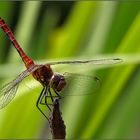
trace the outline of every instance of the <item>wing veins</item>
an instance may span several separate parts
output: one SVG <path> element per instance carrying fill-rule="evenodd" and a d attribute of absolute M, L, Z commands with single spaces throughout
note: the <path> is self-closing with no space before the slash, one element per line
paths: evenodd
<path fill-rule="evenodd" d="M 35 65 L 30 68 L 24 71 L 19 75 L 14 80 L 3 86 L 0 90 L 0 109 L 1 109 L 10 103 L 15 96 L 16 94 L 16 92 L 18 88 L 19 84 L 24 78 L 28 76 L 37 69 L 43 66 L 41 65 Z"/>
<path fill-rule="evenodd" d="M 119 58 L 114 58 L 112 59 L 101 59 L 87 60 L 79 60 L 69 61 L 65 61 L 51 62 L 47 64 L 52 65 L 63 64 L 61 65 L 66 64 L 92 64 L 96 65 L 107 64 L 116 64 L 121 62 L 123 60 Z"/>

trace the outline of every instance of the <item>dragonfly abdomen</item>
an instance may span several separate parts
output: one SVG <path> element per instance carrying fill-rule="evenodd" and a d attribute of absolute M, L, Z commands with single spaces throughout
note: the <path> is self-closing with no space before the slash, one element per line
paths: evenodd
<path fill-rule="evenodd" d="M 20 46 L 18 42 L 16 40 L 11 30 L 2 18 L 0 18 L 0 26 L 1 28 L 6 34 L 16 49 L 21 57 L 26 67 L 27 68 L 28 68 L 35 63 L 32 62 L 34 61 L 32 60 L 28 57 Z"/>

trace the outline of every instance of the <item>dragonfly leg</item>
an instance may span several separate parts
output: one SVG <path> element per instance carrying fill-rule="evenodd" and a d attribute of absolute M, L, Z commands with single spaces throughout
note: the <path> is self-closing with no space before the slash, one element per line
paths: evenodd
<path fill-rule="evenodd" d="M 50 96 L 47 96 L 46 93 L 44 93 L 41 98 L 39 103 L 42 105 L 46 105 L 45 101 L 44 103 L 43 100 L 44 99 L 46 99 L 44 97 L 50 98 Z M 50 104 L 46 103 L 49 105 L 52 105 Z"/>
<path fill-rule="evenodd" d="M 53 96 L 51 92 L 50 87 L 48 87 L 48 92 L 50 95 L 45 94 L 45 102 L 47 105 L 47 98 L 51 98 L 52 104 L 49 105 L 53 105 L 54 101 L 54 98 L 59 96 Z"/>
<path fill-rule="evenodd" d="M 55 90 L 54 91 L 57 96 L 57 98 L 58 96 L 60 100 L 62 98 L 59 93 Z"/>
<path fill-rule="evenodd" d="M 54 98 L 58 98 L 61 99 L 61 97 L 57 92 L 56 96 L 53 96 L 49 87 L 48 91 L 50 95 L 49 97 L 51 98 L 52 102 L 53 103 L 54 103 Z M 47 99 L 47 95 L 45 98 Z M 53 105 L 54 104 L 52 104 L 52 105 Z"/>
<path fill-rule="evenodd" d="M 44 94 L 45 88 L 43 88 L 40 94 L 36 103 L 36 106 L 38 109 L 47 120 L 49 121 L 49 119 L 48 118 L 40 108 L 39 106 L 42 95 Z"/>
<path fill-rule="evenodd" d="M 52 102 L 53 104 L 54 100 L 53 97 L 51 93 L 50 89 L 49 87 L 48 91 L 50 95 Z"/>
<path fill-rule="evenodd" d="M 50 88 L 46 88 L 46 89 L 43 96 L 45 97 L 45 105 L 50 109 L 48 110 L 52 111 L 49 105 L 53 105 L 48 103 L 47 102 L 47 97 L 51 97 L 49 96 L 48 95 L 48 89 Z"/>
<path fill-rule="evenodd" d="M 48 93 L 51 95 L 49 96 L 45 96 L 45 104 L 49 104 L 47 103 L 47 99 L 48 97 L 51 98 L 52 104 L 50 104 L 48 105 L 53 105 L 54 103 L 54 98 L 58 97 L 57 98 L 59 97 L 57 96 L 53 96 L 50 90 L 50 88 L 48 88 Z"/>
<path fill-rule="evenodd" d="M 42 105 L 53 105 L 54 99 L 53 99 L 54 97 L 58 97 L 58 96 L 52 96 L 51 91 L 50 91 L 50 87 L 47 88 L 48 90 L 46 90 L 47 92 L 44 92 L 43 96 L 41 97 L 42 98 L 40 102 L 40 104 L 42 104 Z M 48 98 L 51 98 L 52 104 L 51 103 L 49 103 L 47 101 Z M 43 98 L 45 99 L 45 103 L 44 102 L 42 102 Z M 50 95 L 47 94 L 49 93 Z M 44 97 L 45 97 L 45 98 Z"/>

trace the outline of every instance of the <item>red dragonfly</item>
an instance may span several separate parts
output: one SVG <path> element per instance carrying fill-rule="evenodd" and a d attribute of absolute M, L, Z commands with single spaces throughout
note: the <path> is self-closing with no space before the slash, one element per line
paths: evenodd
<path fill-rule="evenodd" d="M 79 64 L 113 64 L 118 63 L 122 60 L 118 58 L 112 59 L 106 59 L 92 60 L 88 60 L 82 61 L 84 60 L 70 61 L 65 61 L 55 62 L 44 64 L 35 64 L 33 60 L 29 58 L 20 46 L 16 40 L 11 30 L 2 18 L 0 18 L 0 25 L 1 29 L 5 32 L 9 39 L 10 40 L 22 59 L 26 67 L 26 70 L 21 73 L 17 78 L 5 85 L 0 89 L 0 109 L 4 108 L 5 106 L 9 104 L 14 97 L 15 97 L 17 89 L 19 85 L 25 77 L 29 76 L 31 74 L 36 80 L 40 82 L 43 87 L 43 88 L 38 99 L 36 103 L 36 106 L 43 115 L 48 119 L 39 106 L 39 104 L 44 105 L 45 105 L 51 110 L 48 103 L 47 102 L 47 98 L 50 97 L 52 101 L 52 104 L 54 101 L 53 96 L 52 96 L 50 88 L 55 92 L 56 96 L 56 97 L 61 98 L 60 93 L 67 83 L 66 77 L 73 74 L 66 73 L 64 74 L 58 74 L 54 73 L 51 67 L 52 65 L 56 65 L 63 64 L 63 65 L 70 64 L 78 65 Z M 95 77 L 90 79 L 93 80 L 99 80 Z M 46 102 L 44 103 L 43 104 L 43 99 Z"/>

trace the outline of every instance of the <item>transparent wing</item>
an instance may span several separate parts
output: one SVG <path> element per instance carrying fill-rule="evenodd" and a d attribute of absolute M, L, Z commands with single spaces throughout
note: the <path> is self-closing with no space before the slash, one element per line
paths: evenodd
<path fill-rule="evenodd" d="M 18 86 L 18 84 L 10 89 L 10 86 L 14 83 L 11 82 L 6 85 L 1 89 L 0 90 L 1 94 L 0 95 L 0 109 L 4 108 L 5 106 L 11 102 L 11 101 L 15 96 Z"/>
<path fill-rule="evenodd" d="M 83 60 L 69 61 L 62 61 L 47 63 L 51 65 L 63 64 L 61 65 L 66 64 L 76 64 L 74 65 L 79 64 L 88 64 L 101 65 L 105 65 L 106 63 L 106 65 L 119 63 L 122 62 L 122 59 L 118 58 L 113 58 L 115 59 L 104 59 L 90 60 Z"/>
<path fill-rule="evenodd" d="M 100 81 L 97 77 L 93 76 L 86 75 L 75 73 L 70 73 L 66 72 L 62 75 L 64 75 L 66 82 L 66 86 L 65 86 L 63 91 L 62 92 L 62 96 L 77 96 L 90 95 L 94 93 L 99 89 L 100 85 Z"/>
<path fill-rule="evenodd" d="M 36 67 L 36 65 L 32 67 L 27 70 L 23 71 L 17 78 L 5 85 L 1 88 L 0 89 L 0 109 L 4 108 L 4 107 L 10 103 L 15 96 L 16 94 L 16 92 L 20 83 L 23 79 L 29 75 L 34 71 L 40 67 L 41 67 L 41 65 L 37 65 Z"/>

